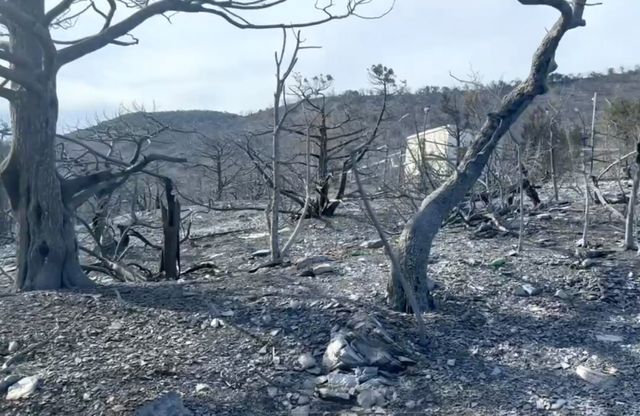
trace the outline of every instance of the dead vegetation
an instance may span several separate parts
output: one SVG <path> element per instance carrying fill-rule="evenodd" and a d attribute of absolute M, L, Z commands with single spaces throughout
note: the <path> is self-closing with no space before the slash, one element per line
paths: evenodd
<path fill-rule="evenodd" d="M 215 214 L 218 235 L 189 241 L 182 263 L 190 266 L 206 258 L 218 269 L 194 271 L 176 283 L 107 284 L 93 293 L 12 293 L 6 285 L 0 300 L 4 312 L 0 329 L 6 374 L 38 377 L 38 391 L 31 399 L 0 402 L 2 414 L 58 414 L 75 408 L 78 414 L 129 414 L 166 392 L 178 392 L 186 408 L 198 415 L 284 414 L 297 408 L 299 413 L 348 412 L 493 415 L 498 414 L 529 414 L 546 409 L 562 414 L 638 414 L 637 345 L 640 259 L 611 245 L 611 226 L 606 222 L 592 222 L 592 250 L 604 253 L 576 252 L 575 243 L 582 230 L 579 201 L 527 214 L 523 253 L 514 254 L 518 238 L 510 234 L 480 239 L 463 224 L 448 226 L 439 237 L 429 269 L 439 279 L 435 297 L 439 311 L 424 315 L 429 344 L 421 346 L 411 317 L 383 308 L 388 266 L 382 251 L 370 242 L 376 231 L 360 218 L 357 205 L 347 204 L 345 213 L 327 221 L 311 220 L 301 242 L 291 253 L 299 264 L 247 273 L 260 260 L 250 253 L 268 245 L 259 214 L 233 213 Z M 194 217 L 194 235 L 211 235 L 209 214 Z M 332 269 L 313 277 L 303 272 L 319 261 Z M 154 250 L 137 243 L 138 257 L 154 262 Z M 505 226 L 514 228 L 518 215 L 505 217 Z M 613 233 L 622 241 L 622 230 Z M 18 345 L 8 354 L 11 342 Z"/>

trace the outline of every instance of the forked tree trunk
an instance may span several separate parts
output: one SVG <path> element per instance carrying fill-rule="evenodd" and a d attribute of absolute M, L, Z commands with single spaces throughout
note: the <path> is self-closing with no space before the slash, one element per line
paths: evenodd
<path fill-rule="evenodd" d="M 572 5 L 568 2 L 549 2 L 529 0 L 518 0 L 523 4 L 550 4 L 561 12 L 561 17 L 547 34 L 533 57 L 531 70 L 527 79 L 521 83 L 503 99 L 498 112 L 489 114 L 481 130 L 468 150 L 460 165 L 444 183 L 424 200 L 418 211 L 407 224 L 400 237 L 399 244 L 399 266 L 401 270 L 392 267 L 388 285 L 388 302 L 393 309 L 405 312 L 412 312 L 398 276 L 402 274 L 415 291 L 420 308 L 429 309 L 433 307 L 426 270 L 432 243 L 443 221 L 453 207 L 461 201 L 480 176 L 499 140 L 537 95 L 543 94 L 547 91 L 546 80 L 549 73 L 556 69 L 554 56 L 561 39 L 568 30 L 585 24 L 582 18 L 586 0 L 576 0 Z"/>

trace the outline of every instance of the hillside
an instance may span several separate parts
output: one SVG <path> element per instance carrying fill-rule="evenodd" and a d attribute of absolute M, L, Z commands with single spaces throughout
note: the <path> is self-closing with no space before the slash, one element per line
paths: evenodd
<path fill-rule="evenodd" d="M 187 158 L 190 166 L 213 163 L 203 155 L 210 146 L 226 149 L 234 164 L 247 168 L 252 164 L 233 142 L 246 142 L 248 136 L 263 133 L 251 139 L 252 146 L 268 154 L 269 136 L 272 115 L 269 109 L 242 116 L 236 114 L 213 111 L 195 110 L 150 113 L 146 116 L 140 113 L 126 114 L 77 133 L 82 137 L 90 136 L 97 131 L 120 129 L 124 131 L 143 131 L 151 125 L 163 125 L 170 128 L 151 140 L 146 151 Z M 590 120 L 593 94 L 599 93 L 599 113 L 603 112 L 609 101 L 620 98 L 640 98 L 640 71 L 629 71 L 624 73 L 594 74 L 583 77 L 554 76 L 548 94 L 538 97 L 528 112 L 539 106 L 547 108 L 549 103 L 560 112 L 564 124 L 578 126 L 585 120 Z M 463 103 L 463 89 L 426 87 L 413 92 L 402 91 L 390 99 L 381 137 L 377 139 L 376 146 L 385 144 L 393 151 L 402 151 L 405 137 L 415 133 L 416 127 L 423 128 L 424 107 L 430 107 L 428 125 L 435 126 L 452 123 L 451 117 L 443 112 L 443 101 L 448 97 L 459 103 Z M 328 104 L 338 119 L 346 113 L 358 120 L 358 126 L 369 128 L 373 125 L 381 104 L 381 97 L 364 92 L 348 91 L 328 98 Z M 498 99 L 510 90 L 512 83 L 494 83 L 477 90 L 476 118 L 470 117 L 470 128 L 478 128 L 483 116 L 494 108 Z M 167 166 L 163 168 L 167 175 L 174 177 L 187 193 L 192 194 L 201 190 L 209 173 L 196 169 L 186 169 L 182 166 Z M 284 149 L 292 155 L 302 153 L 303 140 L 300 136 L 286 135 Z M 300 110 L 291 115 L 289 123 L 295 125 L 303 125 L 303 115 Z M 130 144 L 122 148 L 123 155 L 129 153 L 132 148 Z M 527 117 L 526 113 L 520 118 L 520 125 Z M 380 154 L 372 153 L 371 158 L 380 158 Z M 155 121 L 150 122 L 148 115 Z"/>

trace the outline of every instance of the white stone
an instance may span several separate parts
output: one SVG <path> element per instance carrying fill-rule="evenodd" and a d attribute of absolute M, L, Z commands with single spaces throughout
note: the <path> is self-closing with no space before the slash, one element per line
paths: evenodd
<path fill-rule="evenodd" d="M 551 405 L 550 409 L 553 410 L 558 410 L 565 406 L 567 402 L 567 400 L 563 399 L 559 399 Z"/>
<path fill-rule="evenodd" d="M 594 370 L 580 364 L 576 369 L 576 374 L 582 379 L 589 383 L 599 387 L 603 387 L 612 384 L 615 380 L 613 376 Z"/>
<path fill-rule="evenodd" d="M 13 353 L 17 352 L 19 345 L 17 341 L 11 341 L 8 346 L 8 352 L 12 354 Z"/>
<path fill-rule="evenodd" d="M 301 369 L 305 370 L 308 369 L 315 367 L 317 364 L 315 359 L 311 353 L 304 353 L 298 357 L 298 365 L 299 363 Z"/>
<path fill-rule="evenodd" d="M 604 342 L 618 343 L 623 341 L 624 340 L 622 336 L 607 334 L 604 334 L 600 335 L 596 335 L 596 339 L 599 341 Z"/>
<path fill-rule="evenodd" d="M 384 245 L 382 240 L 380 239 L 376 239 L 372 240 L 366 241 L 360 244 L 360 248 L 371 249 L 375 249 L 382 248 Z"/>
<path fill-rule="evenodd" d="M 17 400 L 31 396 L 35 391 L 37 387 L 40 380 L 39 376 L 31 376 L 23 378 L 16 383 L 9 387 L 6 397 L 7 400 Z"/>
<path fill-rule="evenodd" d="M 335 272 L 335 268 L 330 264 L 326 263 L 322 263 L 313 267 L 312 270 L 314 275 L 319 275 L 331 273 Z"/>
<path fill-rule="evenodd" d="M 195 387 L 195 392 L 197 393 L 201 393 L 211 388 L 208 384 L 202 383 L 197 383 Z"/>

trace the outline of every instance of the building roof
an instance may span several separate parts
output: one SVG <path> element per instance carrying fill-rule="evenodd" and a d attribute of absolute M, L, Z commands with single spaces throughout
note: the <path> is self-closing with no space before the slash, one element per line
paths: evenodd
<path fill-rule="evenodd" d="M 449 129 L 454 127 L 450 125 L 444 125 L 438 127 L 432 128 L 407 137 L 406 139 L 409 140 L 417 137 L 419 133 L 420 138 L 421 137 L 438 132 L 444 130 L 445 130 Z"/>
<path fill-rule="evenodd" d="M 416 134 L 412 134 L 412 135 L 407 137 L 406 140 L 409 140 L 414 139 L 418 137 L 418 134 L 421 136 L 419 137 L 424 137 L 430 134 L 437 133 L 443 130 L 455 130 L 455 126 L 452 124 L 447 124 L 443 126 L 436 127 L 419 132 L 421 133 Z M 466 134 L 473 134 L 473 132 L 469 130 L 466 129 L 461 133 Z"/>

